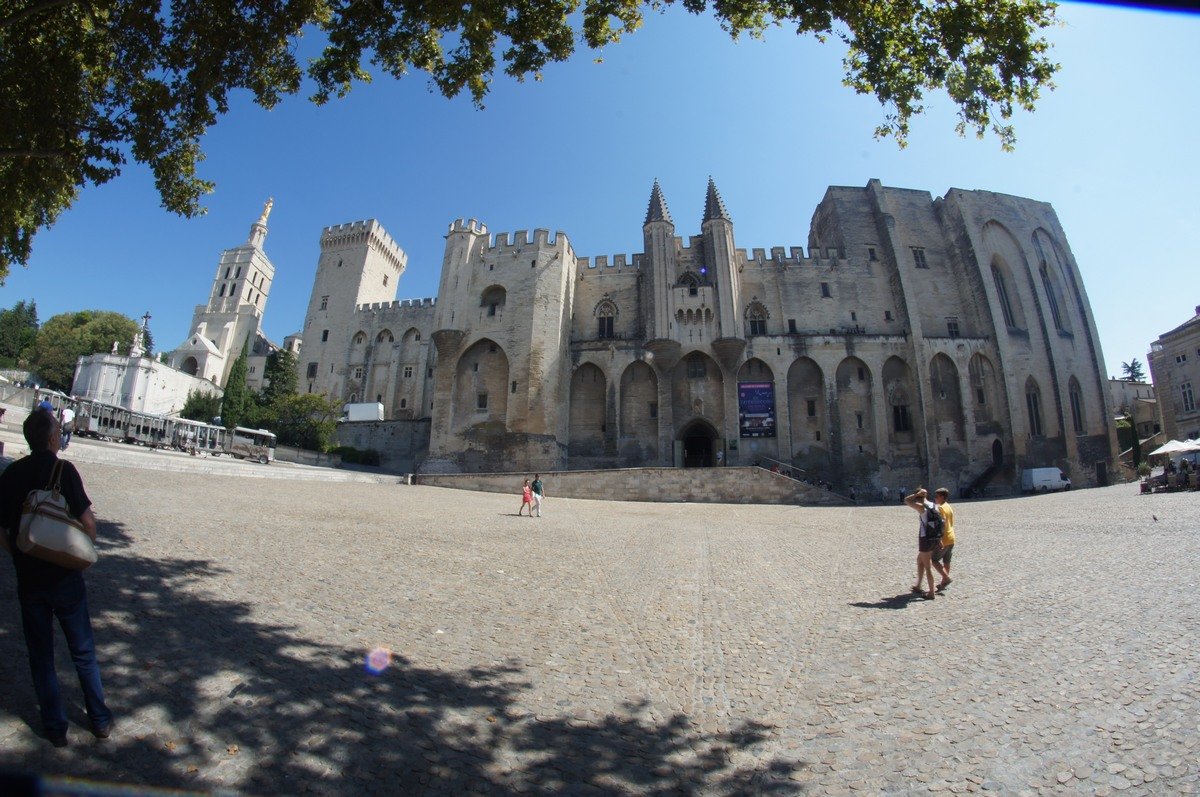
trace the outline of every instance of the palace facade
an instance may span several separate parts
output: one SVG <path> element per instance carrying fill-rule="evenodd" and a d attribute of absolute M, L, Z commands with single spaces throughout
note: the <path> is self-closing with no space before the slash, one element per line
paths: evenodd
<path fill-rule="evenodd" d="M 924 484 L 973 489 L 1016 484 L 1021 468 L 1058 465 L 1079 485 L 1107 483 L 1117 447 L 1099 340 L 1078 265 L 1050 204 L 991 192 L 952 189 L 943 197 L 869 182 L 865 187 L 830 187 L 813 215 L 806 246 L 738 249 L 731 217 L 711 179 L 698 235 L 679 237 L 661 187 L 655 181 L 643 225 L 643 252 L 590 258 L 577 255 L 565 233 L 540 230 L 493 234 L 478 220 L 457 220 L 447 230 L 438 299 L 394 300 L 408 258 L 376 220 L 326 227 L 321 236 L 318 266 L 298 351 L 300 388 L 348 402 L 379 401 L 389 419 L 427 422 L 430 428 L 426 472 L 770 463 L 799 467 L 838 486 L 866 491 Z"/>

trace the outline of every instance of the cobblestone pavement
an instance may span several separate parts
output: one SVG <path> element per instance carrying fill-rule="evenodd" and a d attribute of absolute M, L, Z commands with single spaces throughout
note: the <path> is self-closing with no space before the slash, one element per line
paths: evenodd
<path fill-rule="evenodd" d="M 1140 496 L 1132 485 L 1005 501 L 960 503 L 954 585 L 935 601 L 911 600 L 917 515 L 903 506 L 848 509 L 555 501 L 552 480 L 544 518 L 517 517 L 518 497 L 396 485 L 281 481 L 147 470 L 84 462 L 80 466 L 102 522 L 102 560 L 87 576 L 106 686 L 120 725 L 110 741 L 94 742 L 83 726 L 78 689 L 64 653 L 59 668 L 74 711 L 70 748 L 57 751 L 39 736 L 9 566 L 0 567 L 0 765 L 125 783 L 259 793 L 554 792 L 1147 794 L 1200 792 L 1200 596 L 1200 493 Z M 390 665 L 374 676 L 363 665 L 372 648 L 393 650 Z"/>

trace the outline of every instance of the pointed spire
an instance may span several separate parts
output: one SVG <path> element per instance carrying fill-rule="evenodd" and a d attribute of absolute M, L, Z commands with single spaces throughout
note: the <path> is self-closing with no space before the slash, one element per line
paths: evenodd
<path fill-rule="evenodd" d="M 732 221 L 717 190 L 713 179 L 710 175 L 708 182 L 704 214 L 702 224 L 714 220 Z"/>
<path fill-rule="evenodd" d="M 666 222 L 673 225 L 673 221 L 665 202 L 657 179 L 655 179 L 653 185 L 646 217 L 644 224 L 655 222 Z"/>

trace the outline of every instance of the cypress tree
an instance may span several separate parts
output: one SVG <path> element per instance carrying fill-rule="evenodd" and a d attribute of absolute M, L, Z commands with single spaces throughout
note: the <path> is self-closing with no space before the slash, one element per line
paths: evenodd
<path fill-rule="evenodd" d="M 226 428 L 230 429 L 242 424 L 248 413 L 248 405 L 251 399 L 249 389 L 246 382 L 248 355 L 248 340 L 238 357 L 233 364 L 225 388 L 221 414 L 222 422 Z"/>

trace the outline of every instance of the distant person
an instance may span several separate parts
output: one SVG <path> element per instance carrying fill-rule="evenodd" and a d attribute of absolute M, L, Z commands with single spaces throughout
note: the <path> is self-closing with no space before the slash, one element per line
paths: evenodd
<path fill-rule="evenodd" d="M 932 555 L 932 563 L 935 568 L 940 568 L 941 580 L 937 587 L 938 592 L 944 591 L 952 582 L 950 575 L 952 553 L 955 543 L 954 512 L 953 507 L 948 503 L 949 489 L 944 487 L 936 489 L 934 500 L 943 517 L 944 526 L 940 549 Z"/>
<path fill-rule="evenodd" d="M 717 468 L 723 466 L 724 460 L 724 451 L 718 450 L 715 456 Z"/>
<path fill-rule="evenodd" d="M 540 474 L 535 474 L 534 480 L 531 485 L 533 501 L 537 512 L 537 516 L 541 518 L 541 510 L 544 497 L 544 486 L 540 478 Z"/>
<path fill-rule="evenodd" d="M 932 518 L 930 513 L 937 513 L 941 517 L 937 505 L 928 500 L 928 494 L 924 487 L 920 487 L 912 494 L 904 498 L 905 504 L 920 514 L 918 538 L 917 571 L 917 580 L 911 591 L 922 594 L 926 599 L 933 600 L 936 596 L 936 587 L 933 575 L 932 556 L 940 545 L 940 525 L 937 518 Z M 927 579 L 928 590 L 923 589 L 922 582 Z"/>
<path fill-rule="evenodd" d="M 518 514 L 520 517 L 528 506 L 529 512 L 529 516 L 532 517 L 533 509 L 532 489 L 529 478 L 524 480 L 521 505 Z"/>
<path fill-rule="evenodd" d="M 16 572 L 17 592 L 32 678 L 46 737 L 57 747 L 66 747 L 68 722 L 55 668 L 53 623 L 56 617 L 63 631 L 83 691 L 84 703 L 93 736 L 107 739 L 114 719 L 104 699 L 83 574 L 22 553 L 16 546 L 24 500 L 30 491 L 44 489 L 54 474 L 60 442 L 60 425 L 52 413 L 37 409 L 24 421 L 23 432 L 32 453 L 0 472 L 0 532 L 5 535 Z M 70 511 L 93 541 L 96 535 L 96 520 L 78 472 L 70 462 L 62 460 L 60 477 L 61 491 Z"/>
<path fill-rule="evenodd" d="M 60 423 L 61 425 L 61 450 L 65 451 L 68 447 L 74 430 L 75 412 L 68 406 L 64 406 L 61 415 Z"/>

